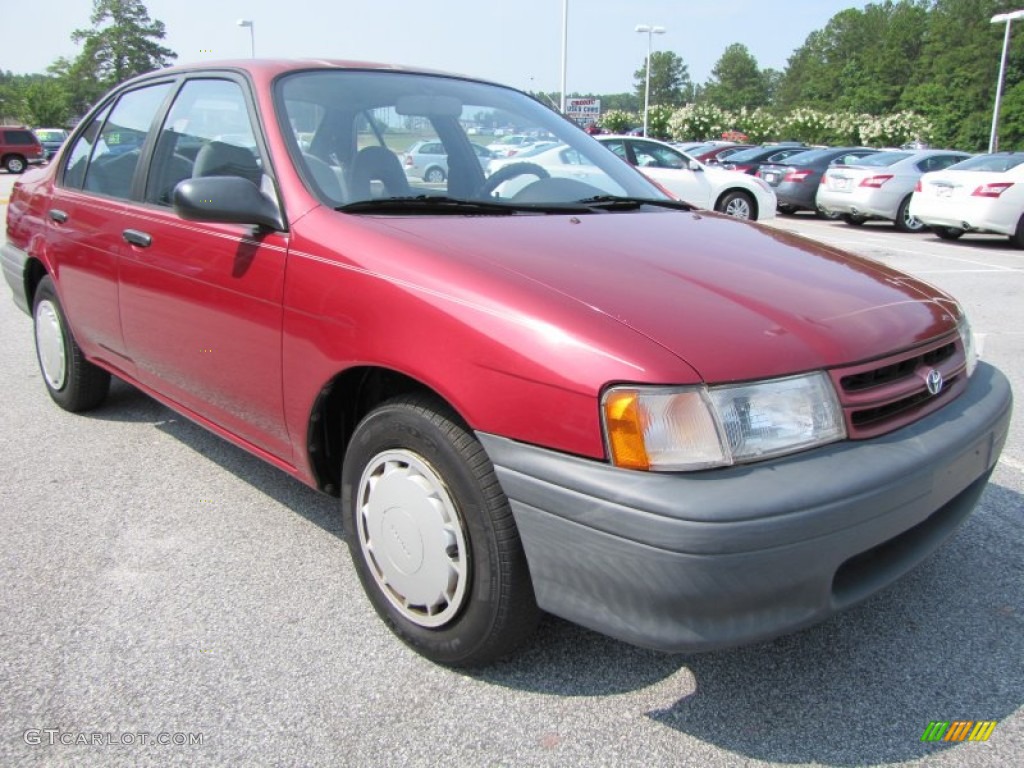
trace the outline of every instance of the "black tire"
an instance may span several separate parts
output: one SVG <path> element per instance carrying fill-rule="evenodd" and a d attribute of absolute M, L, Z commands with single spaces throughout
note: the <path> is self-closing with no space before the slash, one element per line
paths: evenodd
<path fill-rule="evenodd" d="M 427 169 L 424 174 L 423 178 L 424 182 L 439 184 L 444 182 L 446 178 L 446 174 L 442 168 L 435 166 Z"/>
<path fill-rule="evenodd" d="M 4 167 L 9 173 L 16 174 L 22 174 L 26 168 L 27 164 L 25 159 L 19 155 L 8 155 L 4 161 Z"/>
<path fill-rule="evenodd" d="M 815 210 L 815 215 L 819 218 L 827 220 L 839 220 L 843 214 L 836 212 L 828 212 L 821 209 Z"/>
<path fill-rule="evenodd" d="M 514 651 L 534 632 L 539 616 L 525 556 L 511 511 L 485 450 L 454 412 L 434 397 L 410 394 L 389 400 L 366 416 L 357 427 L 346 452 L 342 473 L 342 511 L 350 553 L 363 587 L 377 613 L 396 636 L 420 654 L 437 663 L 459 668 L 487 664 Z"/>
<path fill-rule="evenodd" d="M 50 396 L 57 405 L 70 412 L 82 412 L 95 408 L 103 402 L 109 390 L 110 374 L 87 360 L 71 333 L 69 325 L 50 277 L 46 276 L 38 283 L 33 302 L 34 335 L 40 371 Z"/>
<path fill-rule="evenodd" d="M 1014 235 L 1009 236 L 1010 242 L 1015 248 L 1024 249 L 1024 215 L 1018 220 L 1018 222 Z"/>
<path fill-rule="evenodd" d="M 796 207 L 788 204 L 777 204 L 777 211 L 782 214 L 787 215 L 792 215 L 796 213 L 797 209 Z"/>
<path fill-rule="evenodd" d="M 942 227 L 934 226 L 929 229 L 941 239 L 952 241 L 959 239 L 964 234 L 964 230 L 953 227 Z"/>
<path fill-rule="evenodd" d="M 866 217 L 853 215 L 854 214 L 841 214 L 840 219 L 847 224 L 851 226 L 861 226 L 866 222 Z"/>
<path fill-rule="evenodd" d="M 721 197 L 716 207 L 717 211 L 736 218 L 746 220 L 757 220 L 757 206 L 752 196 L 744 191 L 735 190 L 729 192 Z"/>
<path fill-rule="evenodd" d="M 897 211 L 896 218 L 894 221 L 894 226 L 898 231 L 906 233 L 914 233 L 923 231 L 926 228 L 924 224 L 909 214 L 909 208 L 912 195 L 907 195 L 902 201 Z"/>

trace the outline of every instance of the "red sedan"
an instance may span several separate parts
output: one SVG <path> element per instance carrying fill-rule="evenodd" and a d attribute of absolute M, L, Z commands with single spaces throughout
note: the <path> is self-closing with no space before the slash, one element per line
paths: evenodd
<path fill-rule="evenodd" d="M 873 594 L 921 561 L 970 514 L 1006 439 L 1012 398 L 1005 377 L 976 358 L 967 318 L 951 296 L 882 265 L 674 201 L 581 130 L 521 92 L 471 78 L 360 63 L 244 61 L 186 66 L 147 74 L 117 87 L 82 120 L 56 163 L 21 177 L 10 198 L 2 268 L 17 304 L 32 315 L 42 382 L 57 405 L 71 412 L 100 408 L 113 375 L 338 501 L 346 538 L 368 598 L 387 625 L 410 646 L 436 662 L 462 666 L 486 663 L 518 647 L 543 609 L 633 643 L 671 651 L 708 649 L 761 640 L 814 623 Z M 524 134 L 548 137 L 562 146 L 558 168 L 522 160 L 486 175 L 465 131 L 492 114 Z M 410 183 L 395 153 L 427 139 L 443 144 L 449 171 L 441 183 Z"/>

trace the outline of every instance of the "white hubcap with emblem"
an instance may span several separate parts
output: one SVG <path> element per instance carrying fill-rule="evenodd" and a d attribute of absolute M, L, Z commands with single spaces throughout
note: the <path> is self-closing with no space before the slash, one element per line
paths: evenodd
<path fill-rule="evenodd" d="M 59 391 L 65 384 L 67 366 L 65 352 L 65 343 L 62 325 L 55 306 L 49 300 L 43 300 L 37 305 L 35 313 L 35 331 L 38 354 L 43 375 L 51 388 Z"/>
<path fill-rule="evenodd" d="M 425 459 L 407 450 L 389 450 L 375 456 L 362 473 L 358 493 L 357 531 L 363 555 L 376 582 L 392 605 L 406 618 L 422 627 L 433 628 L 442 626 L 456 616 L 465 601 L 469 577 L 468 555 L 462 522 L 443 480 Z"/>

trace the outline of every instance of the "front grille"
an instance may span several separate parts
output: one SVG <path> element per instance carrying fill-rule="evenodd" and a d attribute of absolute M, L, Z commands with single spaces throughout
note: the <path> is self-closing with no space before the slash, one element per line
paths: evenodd
<path fill-rule="evenodd" d="M 901 353 L 867 363 L 830 371 L 842 406 L 850 439 L 864 439 L 881 435 L 906 425 L 934 411 L 957 396 L 966 387 L 965 354 L 959 335 L 954 334 Z M 935 395 L 929 391 L 927 380 L 933 370 L 942 376 L 942 389 Z"/>

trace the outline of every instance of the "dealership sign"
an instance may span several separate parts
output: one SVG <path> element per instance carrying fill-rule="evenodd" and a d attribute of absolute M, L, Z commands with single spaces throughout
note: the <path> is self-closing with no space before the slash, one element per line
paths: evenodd
<path fill-rule="evenodd" d="M 588 98 L 571 98 L 566 100 L 566 116 L 579 120 L 595 120 L 600 117 L 601 111 L 601 103 L 600 99 Z"/>

